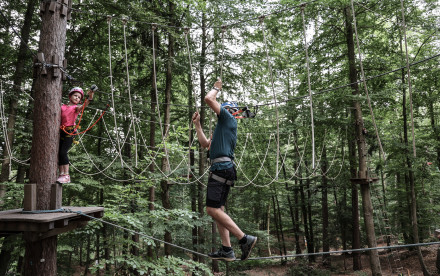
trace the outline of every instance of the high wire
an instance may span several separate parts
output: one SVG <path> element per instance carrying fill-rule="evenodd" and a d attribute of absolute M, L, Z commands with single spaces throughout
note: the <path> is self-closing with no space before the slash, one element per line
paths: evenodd
<path fill-rule="evenodd" d="M 407 248 L 424 246 L 435 245 L 439 245 L 440 242 L 430 242 L 424 243 L 409 244 L 389 246 L 385 246 L 370 248 L 351 249 L 334 251 L 322 252 L 309 253 L 295 254 L 275 256 L 262 257 L 248 258 L 248 260 L 280 259 L 281 258 L 290 258 L 310 256 L 326 255 L 335 254 L 339 254 L 355 252 L 365 252 L 375 250 L 395 249 L 400 248 Z M 171 243 L 153 237 L 142 233 L 119 225 L 114 223 L 109 222 L 103 219 L 94 217 L 84 213 L 80 211 L 75 211 L 65 208 L 63 208 L 58 211 L 62 212 L 75 213 L 82 216 L 86 217 L 123 230 L 131 233 L 140 235 L 141 236 L 161 243 L 166 244 L 184 251 L 192 253 L 200 256 L 209 258 L 209 256 L 205 254 Z"/>

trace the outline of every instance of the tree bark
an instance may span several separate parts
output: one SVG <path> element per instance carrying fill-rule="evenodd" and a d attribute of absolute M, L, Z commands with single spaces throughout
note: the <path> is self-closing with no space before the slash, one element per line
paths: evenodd
<path fill-rule="evenodd" d="M 282 246 L 283 250 L 282 249 L 282 254 L 287 255 L 287 251 L 284 236 L 284 234 L 282 220 L 281 211 L 277 194 L 276 187 L 275 190 L 275 201 L 277 206 L 277 208 L 273 210 L 277 212 L 273 212 L 278 214 L 278 219 L 280 231 L 281 237 Z M 282 259 L 282 264 L 286 264 L 287 260 L 288 259 Z"/>
<path fill-rule="evenodd" d="M 353 104 L 357 144 L 359 165 L 359 169 L 357 178 L 362 179 L 366 179 L 368 176 L 366 158 L 366 144 L 363 132 L 364 126 L 361 107 L 359 101 L 355 100 L 354 99 Z M 348 52 L 349 76 L 353 95 L 358 95 L 359 91 L 357 83 L 357 71 L 355 65 L 355 53 L 353 35 L 351 12 L 351 10 L 348 6 L 345 10 L 346 26 L 346 35 Z M 373 217 L 373 209 L 370 192 L 370 188 L 368 183 L 361 184 L 362 205 L 364 214 L 365 229 L 367 236 L 367 240 L 369 248 L 377 247 Z M 371 272 L 373 276 L 380 275 L 382 274 L 380 265 L 379 256 L 377 250 L 369 251 Z"/>
<path fill-rule="evenodd" d="M 151 79 L 152 87 L 150 91 L 150 96 L 151 100 L 150 107 L 151 113 L 150 117 L 149 132 L 149 143 L 151 151 L 156 151 L 156 141 L 155 143 L 156 125 L 157 122 L 156 117 L 156 100 L 157 102 L 156 95 L 157 85 L 156 80 L 154 77 L 154 71 L 158 71 L 154 68 L 152 69 L 150 79 Z M 154 211 L 155 207 L 154 208 L 155 196 L 155 187 L 153 184 L 149 189 L 149 212 Z M 158 50 L 159 44 L 157 32 L 157 29 L 152 31 L 155 32 L 154 39 L 153 44 L 154 42 L 154 48 Z M 150 244 L 147 249 L 147 256 L 152 260 L 154 256 L 153 248 Z M 155 170 L 154 162 L 151 162 L 149 166 L 149 171 L 152 175 Z M 149 228 L 151 229 L 154 227 L 150 221 Z"/>
<path fill-rule="evenodd" d="M 202 20 L 201 18 L 202 26 L 201 44 L 200 67 L 200 81 L 201 99 L 200 118 L 200 122 L 203 127 L 206 116 L 206 112 L 204 98 L 206 94 L 206 87 L 205 70 L 204 70 L 207 59 L 206 57 L 207 45 L 206 20 L 207 21 L 205 13 L 202 13 Z M 198 208 L 199 216 L 203 218 L 204 212 L 204 206 L 205 204 L 203 200 L 204 196 L 204 186 L 199 181 L 197 185 L 198 199 Z M 200 146 L 199 155 L 199 176 L 204 175 L 205 165 L 205 155 L 203 150 Z M 199 226 L 197 230 L 198 234 L 198 244 L 203 245 L 205 241 L 205 236 L 203 227 Z M 205 259 L 200 257 L 198 262 L 205 263 Z"/>
<path fill-rule="evenodd" d="M 315 252 L 314 241 L 314 235 L 312 217 L 312 204 L 311 206 L 312 198 L 312 194 L 310 182 L 311 182 L 309 178 L 306 179 L 307 193 L 307 212 L 309 227 L 309 237 L 307 247 L 308 253 L 313 253 Z M 315 262 L 316 258 L 315 255 L 310 255 L 308 256 L 309 262 Z M 305 162 L 306 164 L 307 166 L 307 162 Z"/>
<path fill-rule="evenodd" d="M 351 199 L 352 221 L 352 249 L 360 249 L 360 229 L 359 206 L 359 193 L 358 184 L 354 183 L 351 183 Z M 349 135 L 348 141 L 350 166 L 350 178 L 356 178 L 357 176 L 356 168 L 357 164 L 356 159 L 356 152 L 355 133 L 354 128 L 350 127 L 350 133 L 353 135 Z M 357 271 L 362 269 L 361 256 L 361 252 L 352 252 L 353 267 L 353 271 Z M 353 110 L 353 119 L 355 116 Z"/>
<path fill-rule="evenodd" d="M 171 33 L 168 33 L 168 58 L 166 70 L 165 100 L 164 124 L 163 135 L 164 139 L 166 140 L 168 136 L 171 116 L 170 111 L 171 95 L 172 79 L 174 52 L 174 38 Z M 162 195 L 162 202 L 164 209 L 168 210 L 171 209 L 170 192 L 170 183 L 165 179 L 161 181 Z M 168 150 L 166 144 L 164 146 L 165 155 L 162 160 L 162 171 L 168 172 L 169 170 Z M 175 5 L 171 0 L 169 3 L 169 9 L 171 22 L 173 22 L 173 17 L 174 13 Z M 169 243 L 172 243 L 172 237 L 170 231 L 166 230 L 165 233 L 164 240 Z M 170 245 L 166 244 L 164 245 L 165 251 L 165 255 L 168 256 L 172 254 L 172 249 Z"/>
<path fill-rule="evenodd" d="M 403 93 L 402 100 L 403 129 L 405 148 L 406 162 L 407 164 L 409 177 L 410 189 L 410 210 L 412 225 L 412 231 L 414 243 L 419 243 L 418 221 L 417 216 L 417 203 L 416 198 L 415 183 L 414 174 L 412 166 L 412 162 L 408 148 L 408 131 L 407 126 L 406 101 L 406 90 L 403 84 L 402 86 Z M 431 275 L 428 270 L 425 263 L 419 246 L 415 247 L 419 261 L 420 265 L 425 276 Z M 405 73 L 403 69 L 401 71 L 401 76 L 402 84 L 406 83 L 405 82 Z M 400 48 L 402 53 L 402 36 L 400 39 Z"/>
<path fill-rule="evenodd" d="M 55 182 L 57 174 L 57 156 L 59 144 L 59 129 L 61 109 L 62 78 L 53 76 L 54 69 L 47 69 L 47 75 L 38 74 L 35 86 L 35 96 L 33 130 L 30 170 L 30 183 L 36 183 L 37 187 L 37 210 L 46 210 L 50 208 L 50 200 L 51 184 Z M 62 16 L 60 12 L 62 5 L 56 5 L 55 12 L 49 11 L 49 3 L 44 1 L 45 11 L 42 15 L 42 23 L 40 35 L 40 39 L 39 52 L 43 52 L 47 63 L 51 63 L 54 56 L 62 62 L 64 58 L 66 36 L 67 16 Z M 44 239 L 34 242 L 26 240 L 25 251 L 25 267 L 24 271 L 25 275 L 57 275 L 56 257 L 57 235 L 49 238 Z"/>
<path fill-rule="evenodd" d="M 321 199 L 322 205 L 322 238 L 323 252 L 330 252 L 330 247 L 328 231 L 329 223 L 328 197 L 328 187 L 327 178 L 325 174 L 322 177 L 322 201 Z M 324 145 L 322 157 L 322 163 L 321 167 L 323 172 L 327 172 L 327 155 L 326 146 Z M 331 264 L 331 260 L 330 255 L 323 255 L 322 260 L 324 266 L 329 267 Z"/>

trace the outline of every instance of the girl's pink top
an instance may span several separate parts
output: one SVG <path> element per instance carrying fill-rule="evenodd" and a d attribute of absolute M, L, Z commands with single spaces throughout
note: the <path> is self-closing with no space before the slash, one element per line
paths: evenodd
<path fill-rule="evenodd" d="M 61 107 L 61 126 L 74 126 L 75 124 L 75 122 L 80 111 L 76 111 L 76 105 L 71 105 L 71 106 L 64 104 Z"/>

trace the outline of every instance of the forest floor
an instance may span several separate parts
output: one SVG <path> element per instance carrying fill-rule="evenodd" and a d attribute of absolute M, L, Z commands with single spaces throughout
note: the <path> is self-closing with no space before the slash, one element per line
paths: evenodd
<path fill-rule="evenodd" d="M 352 259 L 350 255 L 332 255 L 330 268 L 322 265 L 321 258 L 317 258 L 315 263 L 311 264 L 307 264 L 304 259 L 298 260 L 288 260 L 286 264 L 282 265 L 280 260 L 276 261 L 272 264 L 253 266 L 245 270 L 231 268 L 229 275 L 236 276 L 290 276 L 312 275 L 315 276 L 333 275 L 337 276 L 348 275 L 353 275 L 364 276 L 371 275 L 371 271 L 369 267 L 369 259 L 368 254 L 362 254 L 361 260 L 363 269 L 359 271 L 353 271 L 352 266 Z M 401 250 L 398 252 L 394 249 L 393 252 L 379 252 L 380 256 L 382 275 L 399 275 L 401 272 L 404 275 L 418 276 L 423 274 L 417 255 L 416 251 Z M 440 275 L 437 270 L 436 266 L 436 262 L 438 245 L 433 245 L 422 248 L 422 254 L 428 270 L 432 275 Z M 214 274 L 217 276 L 225 276 L 225 272 Z M 402 271 L 397 271 L 395 267 L 403 267 Z"/>

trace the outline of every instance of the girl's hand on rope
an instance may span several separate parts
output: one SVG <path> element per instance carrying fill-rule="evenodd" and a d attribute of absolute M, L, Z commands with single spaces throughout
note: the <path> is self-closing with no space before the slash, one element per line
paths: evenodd
<path fill-rule="evenodd" d="M 98 88 L 97 86 L 93 84 L 90 88 L 88 92 L 88 99 L 89 101 L 93 100 L 93 96 L 96 90 L 97 92 Z"/>
<path fill-rule="evenodd" d="M 195 112 L 192 117 L 192 120 L 195 126 L 196 127 L 200 127 L 200 114 L 197 112 Z"/>

